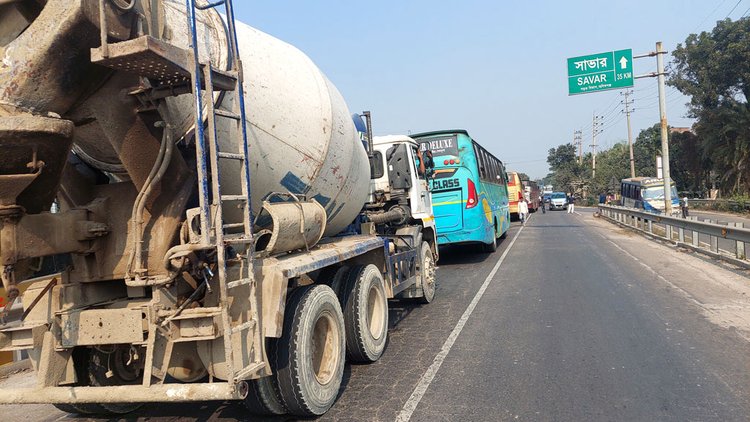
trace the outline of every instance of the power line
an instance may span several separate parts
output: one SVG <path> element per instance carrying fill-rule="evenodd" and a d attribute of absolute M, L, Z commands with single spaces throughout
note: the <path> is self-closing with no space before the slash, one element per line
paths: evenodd
<path fill-rule="evenodd" d="M 726 0 L 722 0 L 714 9 L 713 11 L 712 11 L 706 16 L 704 18 L 691 32 L 694 32 L 708 19 L 726 2 Z"/>
<path fill-rule="evenodd" d="M 738 1 L 735 5 L 730 11 L 725 18 L 729 18 L 729 17 L 734 11 L 742 1 L 743 0 L 738 0 Z"/>

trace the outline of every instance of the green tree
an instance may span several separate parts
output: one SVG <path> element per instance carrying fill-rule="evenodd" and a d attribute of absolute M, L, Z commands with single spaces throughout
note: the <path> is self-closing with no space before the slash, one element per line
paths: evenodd
<path fill-rule="evenodd" d="M 683 44 L 679 44 L 673 53 L 674 63 L 669 83 L 691 99 L 689 105 L 690 115 L 699 120 L 694 127 L 698 138 L 695 151 L 700 154 L 701 165 L 709 165 L 717 172 L 722 190 L 731 193 L 747 193 L 750 180 L 750 107 L 747 102 L 750 97 L 750 18 L 744 18 L 734 22 L 729 19 L 719 21 L 713 31 L 689 35 Z"/>
<path fill-rule="evenodd" d="M 553 185 L 555 190 L 560 191 L 573 192 L 585 183 L 584 174 L 584 167 L 576 161 L 576 149 L 574 145 L 568 143 L 549 150 L 547 161 L 552 171 L 546 178 Z"/>

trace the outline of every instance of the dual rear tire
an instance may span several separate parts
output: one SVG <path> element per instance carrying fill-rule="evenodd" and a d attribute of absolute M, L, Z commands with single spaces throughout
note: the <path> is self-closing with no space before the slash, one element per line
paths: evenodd
<path fill-rule="evenodd" d="M 374 362 L 382 355 L 387 341 L 388 319 L 388 306 L 383 277 L 378 268 L 373 265 L 340 268 L 330 275 L 330 280 L 319 280 L 325 283 L 302 287 L 293 291 L 287 302 L 282 337 L 270 342 L 268 349 L 274 375 L 250 382 L 250 391 L 245 403 L 251 412 L 258 414 L 273 415 L 290 414 L 303 417 L 318 416 L 326 412 L 334 403 L 341 385 L 346 357 L 355 362 Z"/>

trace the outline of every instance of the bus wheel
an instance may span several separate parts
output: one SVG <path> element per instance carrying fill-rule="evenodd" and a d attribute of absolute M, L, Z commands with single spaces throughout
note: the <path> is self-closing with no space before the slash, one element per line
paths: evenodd
<path fill-rule="evenodd" d="M 372 264 L 365 266 L 356 266 L 351 269 L 347 282 L 341 292 L 341 301 L 345 324 L 347 355 L 350 360 L 358 362 L 374 362 L 378 360 L 384 351 L 386 343 L 388 326 L 388 306 L 383 277 L 377 266 Z"/>
<path fill-rule="evenodd" d="M 276 378 L 283 401 L 290 414 L 303 417 L 318 416 L 324 414 L 333 404 L 337 396 L 342 379 L 345 361 L 345 338 L 343 316 L 338 299 L 330 287 L 325 285 L 312 285 L 296 289 L 291 295 L 287 303 L 282 337 L 278 340 L 275 355 Z"/>
<path fill-rule="evenodd" d="M 491 242 L 489 243 L 484 243 L 482 244 L 482 248 L 483 252 L 490 253 L 494 253 L 497 249 L 497 243 L 496 239 L 493 238 Z"/>
<path fill-rule="evenodd" d="M 265 416 L 283 415 L 288 412 L 282 401 L 279 391 L 278 385 L 274 376 L 265 377 L 248 381 L 249 391 L 247 396 L 244 401 L 245 405 L 250 412 L 256 415 Z M 269 351 L 272 349 L 269 346 Z"/>
<path fill-rule="evenodd" d="M 429 243 L 425 242 L 422 242 L 420 253 L 420 258 L 417 264 L 417 275 L 422 289 L 423 295 L 417 299 L 419 302 L 425 304 L 431 303 L 434 299 L 436 287 L 435 284 L 435 267 L 432 252 Z"/>

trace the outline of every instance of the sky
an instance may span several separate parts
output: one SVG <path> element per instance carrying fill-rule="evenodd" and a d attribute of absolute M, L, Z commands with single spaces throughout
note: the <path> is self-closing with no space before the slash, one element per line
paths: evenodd
<path fill-rule="evenodd" d="M 691 33 L 712 30 L 717 20 L 750 15 L 750 0 L 724 0 L 538 1 L 477 1 L 382 0 L 359 3 L 327 0 L 305 1 L 238 1 L 234 2 L 236 19 L 298 47 L 310 57 L 341 92 L 352 112 L 371 110 L 375 135 L 405 134 L 444 129 L 466 128 L 473 138 L 504 162 L 509 170 L 523 171 L 533 178 L 543 178 L 549 171 L 546 160 L 549 149 L 573 141 L 574 131 L 582 129 L 584 152 L 591 151 L 593 114 L 604 116 L 601 134 L 596 137 L 600 149 L 628 140 L 620 90 L 568 96 L 566 58 L 628 48 L 636 55 L 653 51 L 658 40 L 669 53 Z M 639 131 L 660 122 L 656 78 L 635 79 L 631 120 L 634 140 Z M 667 115 L 670 126 L 683 127 L 693 125 L 685 106 L 689 99 L 667 86 Z M 635 76 L 656 71 L 655 57 L 633 60 Z"/>

